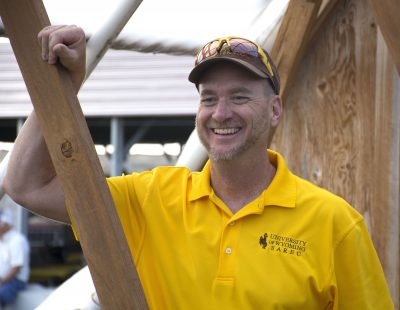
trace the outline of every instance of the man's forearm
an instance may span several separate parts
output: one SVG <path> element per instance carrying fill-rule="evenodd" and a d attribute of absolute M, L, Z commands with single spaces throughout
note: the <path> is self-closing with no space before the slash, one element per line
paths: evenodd
<path fill-rule="evenodd" d="M 4 284 L 16 278 L 17 275 L 21 269 L 21 267 L 19 266 L 15 267 L 13 267 L 4 277 L 0 279 L 0 285 Z"/>
<path fill-rule="evenodd" d="M 15 142 L 10 158 L 4 182 L 5 188 L 12 193 L 15 192 L 29 192 L 36 189 L 42 187 L 51 181 L 56 175 L 54 168 L 52 163 L 43 137 L 40 128 L 35 112 L 33 112 L 26 121 Z"/>
<path fill-rule="evenodd" d="M 15 201 L 24 207 L 36 213 L 56 220 L 68 223 L 70 219 L 65 208 L 63 192 L 55 171 L 45 142 L 41 132 L 39 123 L 35 113 L 33 112 L 26 121 L 15 142 L 10 158 L 3 186 L 7 194 Z"/>

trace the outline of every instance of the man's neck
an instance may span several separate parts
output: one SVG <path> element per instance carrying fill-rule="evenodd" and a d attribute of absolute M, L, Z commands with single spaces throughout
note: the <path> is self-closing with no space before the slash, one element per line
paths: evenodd
<path fill-rule="evenodd" d="M 251 160 L 237 159 L 226 161 L 211 161 L 211 184 L 218 197 L 223 200 L 233 213 L 235 213 L 259 196 L 270 184 L 275 174 L 276 169 L 270 162 L 265 152 L 264 155 L 257 158 L 252 158 Z"/>

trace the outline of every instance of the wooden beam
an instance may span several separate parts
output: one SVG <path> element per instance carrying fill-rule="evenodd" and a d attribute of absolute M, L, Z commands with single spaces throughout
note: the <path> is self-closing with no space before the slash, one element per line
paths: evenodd
<path fill-rule="evenodd" d="M 50 66 L 41 59 L 41 51 L 37 39 L 38 32 L 45 26 L 50 24 L 47 14 L 41 0 L 0 0 L 0 13 L 35 109 L 54 165 L 63 187 L 67 205 L 78 235 L 103 309 L 146 309 L 147 305 L 135 267 L 107 185 L 84 117 L 68 74 L 61 66 Z"/>
<path fill-rule="evenodd" d="M 400 44 L 399 40 L 400 36 L 400 20 L 399 16 L 400 10 L 400 0 L 369 0 L 371 6 L 376 20 L 379 27 L 382 33 L 389 50 L 393 63 L 396 65 L 398 73 L 400 74 Z"/>
<path fill-rule="evenodd" d="M 312 26 L 315 21 L 321 5 L 321 0 L 294 0 L 289 2 L 289 5 L 283 19 L 273 46 L 271 52 L 271 56 L 277 66 L 281 80 L 281 94 L 283 99 L 285 99 L 287 95 L 287 89 L 297 69 L 299 63 L 308 44 L 308 35 Z"/>
<path fill-rule="evenodd" d="M 400 141 L 398 137 L 400 133 L 399 111 L 400 101 L 396 101 L 395 78 L 391 57 L 381 32 L 378 29 L 377 34 L 376 50 L 375 99 L 373 104 L 374 110 L 374 126 L 372 134 L 375 142 L 379 147 L 374 148 L 371 153 L 373 161 L 371 165 L 369 174 L 373 176 L 375 184 L 371 189 L 371 205 L 377 207 L 368 210 L 370 218 L 372 239 L 381 262 L 392 296 L 393 301 L 395 305 L 395 309 L 399 309 L 400 295 L 399 287 L 400 279 L 399 269 L 400 235 L 392 233 L 399 227 L 400 204 L 399 195 L 400 191 L 393 190 L 399 183 L 398 169 L 400 161 L 399 151 L 400 147 Z"/>
<path fill-rule="evenodd" d="M 340 2 L 340 0 L 323 0 L 319 10 L 317 18 L 314 24 L 312 25 L 309 36 L 309 40 L 311 43 L 315 37 L 319 35 L 320 31 L 328 18 L 335 10 L 337 6 Z"/>

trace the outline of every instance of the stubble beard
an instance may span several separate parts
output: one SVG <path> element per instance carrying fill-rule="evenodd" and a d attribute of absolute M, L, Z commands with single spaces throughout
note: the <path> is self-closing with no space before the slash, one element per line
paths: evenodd
<path fill-rule="evenodd" d="M 265 123 L 261 126 L 253 131 L 250 137 L 243 143 L 233 147 L 230 149 L 223 152 L 219 151 L 214 148 L 210 146 L 205 136 L 200 133 L 196 117 L 196 123 L 195 123 L 197 134 L 202 144 L 206 149 L 209 157 L 212 161 L 229 161 L 239 157 L 240 155 L 244 153 L 255 144 L 260 138 L 265 130 L 267 130 Z"/>

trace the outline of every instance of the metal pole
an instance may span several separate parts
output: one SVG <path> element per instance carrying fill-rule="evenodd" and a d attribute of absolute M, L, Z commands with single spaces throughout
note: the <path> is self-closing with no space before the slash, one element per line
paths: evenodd
<path fill-rule="evenodd" d="M 111 14 L 109 18 L 96 33 L 93 34 L 88 41 L 86 53 L 86 79 L 88 78 L 93 70 L 109 48 L 114 40 L 118 35 L 142 2 L 142 0 L 122 0 L 119 4 L 115 11 Z"/>
<path fill-rule="evenodd" d="M 114 147 L 114 151 L 111 155 L 111 176 L 121 175 L 123 168 L 124 160 L 125 156 L 124 147 L 124 142 L 123 119 L 116 117 L 111 118 L 111 143 Z"/>
<path fill-rule="evenodd" d="M 15 228 L 20 232 L 27 236 L 28 234 L 28 211 L 19 205 L 12 201 L 12 202 L 15 206 L 16 221 Z M 17 120 L 17 135 L 18 135 L 25 121 L 22 117 Z"/>
<path fill-rule="evenodd" d="M 177 161 L 176 166 L 183 166 L 187 167 L 192 171 L 200 171 L 203 167 L 208 158 L 208 155 L 206 150 L 199 140 L 196 129 L 191 133 L 191 134 L 186 143 Z"/>

